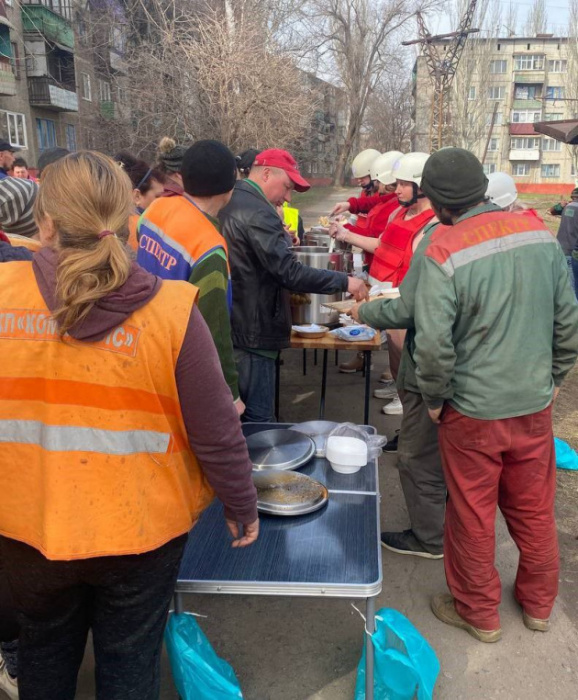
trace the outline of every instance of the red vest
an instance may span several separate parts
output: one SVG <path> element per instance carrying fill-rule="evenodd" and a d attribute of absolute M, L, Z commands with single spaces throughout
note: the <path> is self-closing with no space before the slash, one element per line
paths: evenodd
<path fill-rule="evenodd" d="M 369 272 L 370 276 L 381 282 L 390 281 L 394 287 L 398 287 L 408 270 L 413 254 L 413 243 L 415 238 L 435 215 L 432 209 L 427 209 L 420 214 L 408 220 L 404 220 L 408 209 L 400 208 L 393 219 L 385 229 L 380 239 L 380 245 L 375 251 L 372 264 Z"/>
<path fill-rule="evenodd" d="M 373 207 L 368 213 L 365 225 L 361 227 L 358 225 L 346 225 L 345 228 L 355 233 L 371 238 L 379 238 L 387 226 L 391 215 L 399 206 L 398 199 L 394 193 L 388 195 L 382 196 L 383 201 Z M 366 252 L 364 254 L 364 262 L 370 268 L 373 260 L 373 254 Z"/>

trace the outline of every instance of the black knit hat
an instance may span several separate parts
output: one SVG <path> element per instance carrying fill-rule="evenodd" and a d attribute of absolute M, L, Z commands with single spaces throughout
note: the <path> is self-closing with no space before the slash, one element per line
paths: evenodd
<path fill-rule="evenodd" d="M 194 143 L 184 154 L 181 170 L 185 192 L 193 196 L 206 197 L 214 196 L 228 192 L 233 189 L 237 178 L 237 167 L 235 158 L 231 151 L 221 142 L 214 140 L 204 140 Z"/>
<path fill-rule="evenodd" d="M 484 173 L 482 165 L 475 155 L 465 149 L 449 147 L 441 149 L 430 156 L 424 167 L 421 182 L 421 190 L 435 205 L 445 207 L 449 209 L 460 209 L 473 206 L 484 200 L 488 184 L 488 179 Z"/>

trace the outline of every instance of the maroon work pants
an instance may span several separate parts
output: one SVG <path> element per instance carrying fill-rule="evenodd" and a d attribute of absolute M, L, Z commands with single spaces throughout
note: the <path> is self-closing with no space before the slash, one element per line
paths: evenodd
<path fill-rule="evenodd" d="M 501 599 L 500 578 L 494 565 L 496 507 L 500 508 L 510 533 L 520 552 L 515 588 L 515 596 L 528 615 L 540 619 L 548 619 L 558 591 L 559 556 L 554 510 L 556 482 L 555 459 L 550 406 L 540 412 L 524 416 L 499 420 L 480 420 L 467 417 L 446 405 L 439 429 L 439 442 L 449 499 L 446 511 L 444 539 L 445 569 L 448 586 L 455 599 L 456 611 L 469 623 L 481 629 L 492 630 L 500 626 L 498 607 Z"/>

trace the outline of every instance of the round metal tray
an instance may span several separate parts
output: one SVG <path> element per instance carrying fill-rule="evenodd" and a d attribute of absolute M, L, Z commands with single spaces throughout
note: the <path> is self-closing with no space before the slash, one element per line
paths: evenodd
<path fill-rule="evenodd" d="M 257 489 L 258 495 L 257 507 L 260 512 L 273 515 L 286 516 L 294 516 L 303 515 L 317 511 L 328 502 L 329 495 L 326 487 L 322 484 L 305 475 L 295 472 L 279 470 L 265 470 L 253 474 L 253 480 Z"/>
<path fill-rule="evenodd" d="M 327 437 L 332 430 L 338 426 L 338 422 L 319 420 L 314 421 L 309 421 L 293 425 L 289 429 L 309 436 L 314 440 L 316 448 L 315 457 L 323 457 L 325 454 L 326 443 Z"/>
<path fill-rule="evenodd" d="M 250 435 L 247 439 L 249 454 L 254 470 L 266 470 L 270 469 L 287 470 L 294 470 L 304 465 L 314 456 L 316 448 L 314 441 L 308 436 L 286 429 L 272 429 Z"/>

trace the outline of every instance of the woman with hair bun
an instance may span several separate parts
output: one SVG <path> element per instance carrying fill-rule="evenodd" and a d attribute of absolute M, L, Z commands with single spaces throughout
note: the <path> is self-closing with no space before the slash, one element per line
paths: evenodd
<path fill-rule="evenodd" d="M 35 209 L 42 249 L 29 261 L 0 265 L 0 354 L 11 359 L 2 369 L 0 405 L 0 552 L 21 624 L 18 673 L 20 700 L 73 700 L 88 633 L 92 629 L 97 700 L 158 700 L 160 691 L 160 658 L 163 632 L 188 532 L 215 495 L 221 500 L 233 547 L 245 547 L 257 539 L 259 526 L 252 469 L 237 412 L 222 374 L 215 346 L 197 306 L 198 289 L 186 282 L 160 280 L 129 260 L 125 244 L 132 204 L 130 179 L 114 160 L 94 152 L 77 152 L 51 165 L 44 174 Z"/>
<path fill-rule="evenodd" d="M 114 158 L 123 168 L 129 177 L 133 186 L 132 194 L 135 207 L 135 211 L 129 218 L 129 231 L 128 244 L 131 249 L 136 252 L 138 247 L 137 227 L 139 218 L 149 205 L 158 197 L 162 195 L 164 188 L 165 175 L 154 167 L 150 166 L 143 160 L 138 159 L 126 152 L 121 152 Z"/>
<path fill-rule="evenodd" d="M 156 168 L 165 175 L 165 184 L 163 196 L 178 196 L 184 194 L 183 182 L 181 174 L 181 168 L 184 155 L 187 149 L 183 146 L 177 144 L 173 138 L 165 136 L 160 140 L 158 148 L 158 162 Z"/>

